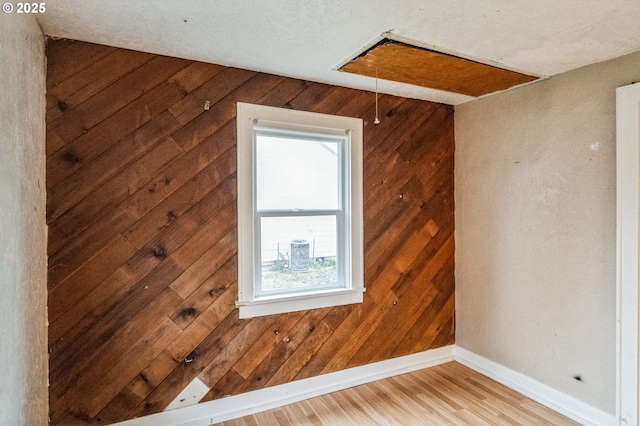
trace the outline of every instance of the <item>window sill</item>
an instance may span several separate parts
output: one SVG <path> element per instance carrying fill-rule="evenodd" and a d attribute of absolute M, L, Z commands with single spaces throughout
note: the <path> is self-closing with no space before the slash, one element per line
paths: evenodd
<path fill-rule="evenodd" d="M 240 302 L 236 302 L 236 305 L 239 309 L 239 318 L 243 319 L 261 316 L 328 307 L 345 305 L 359 303 L 363 301 L 364 288 L 358 289 L 347 289 L 327 290 L 294 295 L 289 295 L 269 296 L 257 298 L 251 301 Z"/>

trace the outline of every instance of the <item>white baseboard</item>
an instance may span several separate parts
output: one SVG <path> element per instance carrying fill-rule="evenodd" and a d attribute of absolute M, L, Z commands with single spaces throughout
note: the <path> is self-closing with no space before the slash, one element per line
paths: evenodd
<path fill-rule="evenodd" d="M 124 426 L 204 426 L 256 413 L 366 383 L 430 367 L 454 360 L 455 346 L 451 346 L 430 350 L 420 353 L 392 359 L 297 381 L 211 401 L 122 422 L 117 425 Z"/>
<path fill-rule="evenodd" d="M 616 416 L 602 411 L 526 376 L 473 353 L 458 346 L 453 345 L 420 353 L 379 362 L 297 381 L 176 409 L 118 423 L 121 426 L 204 426 L 252 414 L 381 379 L 423 369 L 454 360 L 581 424 L 588 426 L 618 426 Z"/>
<path fill-rule="evenodd" d="M 575 398 L 565 394 L 526 376 L 473 353 L 456 345 L 455 350 L 455 357 L 456 361 L 508 387 L 545 406 L 585 426 L 618 426 L 615 415 L 604 412 L 589 405 Z"/>

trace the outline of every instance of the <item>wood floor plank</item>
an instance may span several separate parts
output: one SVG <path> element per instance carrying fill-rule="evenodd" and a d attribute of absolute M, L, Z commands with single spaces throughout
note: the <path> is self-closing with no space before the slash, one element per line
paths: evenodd
<path fill-rule="evenodd" d="M 451 362 L 426 369 L 354 387 L 263 412 L 217 424 L 232 426 L 248 424 L 268 424 L 276 419 L 277 424 L 313 425 L 370 425 L 374 424 L 397 425 L 500 425 L 546 425 L 571 426 L 577 423 L 509 389 L 510 399 L 493 399 L 470 383 L 484 383 L 483 389 L 491 389 L 497 394 L 505 394 L 505 387 L 455 362 Z"/>
<path fill-rule="evenodd" d="M 520 407 L 526 410 L 535 415 L 539 422 L 546 425 L 556 425 L 566 421 L 566 417 L 565 417 L 558 413 L 547 409 L 534 401 L 529 399 L 525 399 L 525 400 L 521 402 Z"/>
<path fill-rule="evenodd" d="M 366 386 L 366 388 L 370 388 L 380 402 L 380 404 L 389 407 L 389 413 L 395 421 L 406 421 L 418 423 L 422 420 L 420 413 L 413 410 L 410 402 L 401 394 L 397 396 L 395 393 L 396 390 L 391 380 L 384 380 L 382 381 L 375 381 L 370 383 L 371 386 Z"/>
<path fill-rule="evenodd" d="M 366 426 L 367 425 L 375 424 L 375 420 L 372 416 L 368 414 L 367 409 L 360 404 L 349 394 L 345 392 L 336 392 L 329 394 L 329 397 L 336 401 L 337 404 L 353 417 L 355 417 L 354 424 Z M 283 408 L 288 412 L 290 411 L 286 409 L 288 406 Z"/>
<path fill-rule="evenodd" d="M 486 403 L 489 399 L 472 387 L 462 385 L 466 376 L 459 370 L 455 364 L 450 363 L 439 368 L 437 373 L 433 372 L 429 374 L 430 379 L 434 381 L 435 386 L 445 389 L 447 393 L 457 395 L 459 399 L 463 399 L 465 402 L 464 407 L 485 422 L 492 424 L 495 418 L 499 417 L 504 413 L 498 408 L 491 404 Z"/>
<path fill-rule="evenodd" d="M 442 401 L 430 399 L 425 393 L 424 389 L 416 382 L 408 379 L 405 375 L 389 378 L 395 389 L 394 394 L 404 394 L 405 400 L 414 405 L 412 409 L 418 412 L 422 418 L 428 418 L 443 424 L 449 424 L 456 419 L 451 415 L 449 410 L 441 410 L 437 408 L 443 405 Z"/>

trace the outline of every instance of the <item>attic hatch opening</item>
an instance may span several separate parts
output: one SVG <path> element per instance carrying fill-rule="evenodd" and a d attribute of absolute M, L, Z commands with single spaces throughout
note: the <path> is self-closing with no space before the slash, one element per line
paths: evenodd
<path fill-rule="evenodd" d="M 382 79 L 467 95 L 476 97 L 503 90 L 539 79 L 538 77 L 524 74 L 494 66 L 395 40 L 386 37 L 341 67 L 339 71 L 371 77 L 377 77 Z"/>

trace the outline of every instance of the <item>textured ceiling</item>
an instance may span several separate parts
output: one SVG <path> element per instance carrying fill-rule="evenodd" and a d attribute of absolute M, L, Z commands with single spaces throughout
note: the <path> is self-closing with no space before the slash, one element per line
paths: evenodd
<path fill-rule="evenodd" d="M 483 0 L 405 0 L 396 2 L 376 0 L 111 0 L 106 1 L 58 0 L 47 4 L 47 11 L 38 18 L 46 35 L 74 39 L 221 64 L 345 86 L 373 90 L 375 79 L 336 71 L 347 61 L 381 39 L 382 33 L 388 32 L 398 39 L 407 39 L 426 47 L 537 76 L 545 77 L 640 50 L 640 8 L 637 0 Z M 378 89 L 382 92 L 457 105 L 473 97 L 380 80 Z"/>

